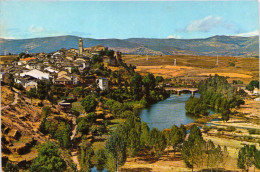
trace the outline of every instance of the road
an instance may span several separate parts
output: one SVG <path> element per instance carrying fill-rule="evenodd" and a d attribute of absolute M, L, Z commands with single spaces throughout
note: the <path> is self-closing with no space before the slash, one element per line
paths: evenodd
<path fill-rule="evenodd" d="M 77 155 L 78 155 L 78 151 L 77 149 L 73 149 L 73 151 L 71 153 L 73 162 L 77 165 L 77 170 L 80 170 L 80 166 Z M 72 120 L 72 125 L 73 123 L 74 129 L 72 130 L 72 134 L 70 138 L 72 143 L 73 143 L 73 140 L 76 135 L 77 131 L 76 117 L 74 116 Z"/>

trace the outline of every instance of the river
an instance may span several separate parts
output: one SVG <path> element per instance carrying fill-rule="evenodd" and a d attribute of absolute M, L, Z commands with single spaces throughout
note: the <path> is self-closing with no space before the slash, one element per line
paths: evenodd
<path fill-rule="evenodd" d="M 179 96 L 175 95 L 172 95 L 168 98 L 155 104 L 154 104 L 147 108 L 142 110 L 140 113 L 140 117 L 142 121 L 146 122 L 150 128 L 150 129 L 155 128 L 162 130 L 166 128 L 171 128 L 174 124 L 178 126 L 182 124 L 188 124 L 195 121 L 197 119 L 196 118 L 189 116 L 186 115 L 185 107 L 185 103 L 189 98 L 192 94 L 183 94 Z M 199 93 L 194 96 L 199 97 Z"/>
<path fill-rule="evenodd" d="M 142 121 L 146 122 L 150 128 L 150 129 L 155 128 L 159 128 L 157 129 L 162 130 L 166 128 L 171 128 L 174 124 L 178 126 L 182 124 L 188 124 L 195 121 L 197 119 L 196 118 L 189 116 L 186 115 L 185 107 L 185 103 L 189 98 L 192 94 L 183 94 L 179 96 L 176 95 L 172 95 L 168 98 L 162 101 L 156 103 L 147 108 L 143 109 L 140 113 L 140 117 Z M 107 172 L 107 170 L 97 170 L 96 167 L 92 168 L 91 172 Z M 199 94 L 195 94 L 196 98 L 197 97 L 201 96 Z"/>

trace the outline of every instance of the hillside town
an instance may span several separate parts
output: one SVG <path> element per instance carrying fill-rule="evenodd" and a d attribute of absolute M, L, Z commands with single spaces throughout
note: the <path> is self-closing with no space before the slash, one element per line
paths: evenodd
<path fill-rule="evenodd" d="M 21 53 L 18 59 L 14 60 L 12 63 L 2 64 L 1 73 L 1 82 L 9 83 L 10 76 L 12 76 L 14 83 L 23 86 L 26 90 L 30 90 L 32 88 L 37 88 L 37 81 L 42 80 L 49 80 L 53 83 L 58 85 L 62 85 L 69 88 L 84 84 L 90 85 L 96 82 L 101 90 L 104 90 L 108 88 L 108 80 L 104 77 L 97 78 L 93 77 L 83 78 L 79 75 L 89 70 L 91 63 L 91 57 L 96 56 L 101 52 L 105 53 L 109 51 L 106 47 L 101 46 L 97 46 L 83 49 L 83 43 L 81 38 L 79 41 L 79 49 L 62 49 L 52 53 L 46 54 L 47 53 L 29 54 Z M 121 52 L 116 52 L 110 51 L 110 54 L 102 56 L 105 67 L 110 66 L 117 66 L 121 61 Z"/>

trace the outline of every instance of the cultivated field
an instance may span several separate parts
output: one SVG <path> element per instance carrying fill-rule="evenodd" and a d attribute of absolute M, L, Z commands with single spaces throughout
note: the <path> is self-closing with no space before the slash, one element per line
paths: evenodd
<path fill-rule="evenodd" d="M 259 78 L 259 58 L 226 57 L 218 57 L 219 61 L 218 66 L 216 66 L 216 62 L 217 58 L 208 56 L 199 56 L 177 55 L 176 56 L 170 55 L 156 56 L 128 55 L 124 55 L 123 58 L 126 63 L 134 65 L 137 67 L 136 71 L 144 74 L 148 72 L 153 73 L 156 75 L 160 75 L 166 78 L 178 77 L 179 78 L 195 80 L 199 80 L 204 78 L 210 74 L 213 75 L 216 73 L 222 76 L 230 77 L 229 81 L 234 80 L 242 80 L 246 84 L 250 82 L 251 80 Z M 177 66 L 174 66 L 174 58 L 177 62 Z M 232 66 L 233 63 L 236 66 Z"/>

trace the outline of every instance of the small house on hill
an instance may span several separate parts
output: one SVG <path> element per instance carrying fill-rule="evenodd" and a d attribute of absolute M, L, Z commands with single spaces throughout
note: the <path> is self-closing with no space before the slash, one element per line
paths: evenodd
<path fill-rule="evenodd" d="M 70 112 L 71 108 L 72 108 L 72 104 L 66 100 L 62 100 L 62 101 L 58 103 L 58 109 L 63 111 L 66 112 Z"/>
<path fill-rule="evenodd" d="M 108 81 L 108 79 L 104 77 L 101 77 L 96 80 L 96 81 L 98 85 L 101 90 L 107 90 L 109 86 Z"/>

